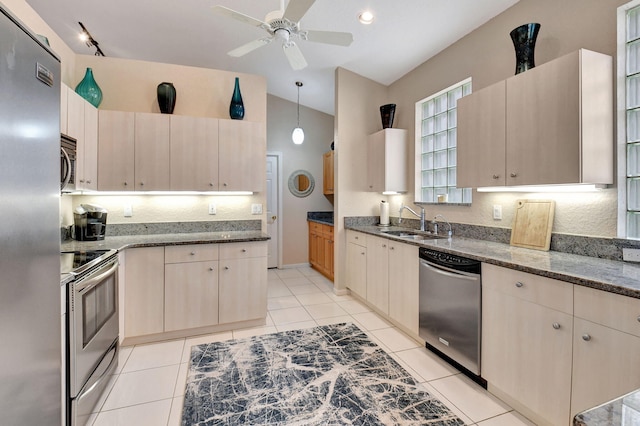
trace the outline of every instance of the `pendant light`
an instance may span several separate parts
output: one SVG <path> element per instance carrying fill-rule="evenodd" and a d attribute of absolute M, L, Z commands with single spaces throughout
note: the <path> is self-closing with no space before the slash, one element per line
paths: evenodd
<path fill-rule="evenodd" d="M 299 96 L 300 87 L 304 84 L 298 80 L 295 84 L 296 84 L 298 92 L 297 99 L 297 127 L 293 129 L 292 135 L 292 139 L 295 145 L 301 145 L 304 141 L 304 133 L 303 129 L 299 126 L 299 111 L 300 107 Z"/>

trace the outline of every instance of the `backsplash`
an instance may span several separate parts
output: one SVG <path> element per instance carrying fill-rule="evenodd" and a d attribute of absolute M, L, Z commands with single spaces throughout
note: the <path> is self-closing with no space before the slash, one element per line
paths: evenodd
<path fill-rule="evenodd" d="M 560 252 L 619 261 L 623 261 L 622 248 L 640 248 L 640 241 L 615 238 L 592 237 L 566 234 L 552 233 L 550 250 Z M 506 244 L 510 244 L 511 228 L 504 228 L 465 224 L 451 223 L 454 238 L 457 236 Z M 363 217 L 345 217 L 345 226 L 374 226 L 378 224 L 379 220 L 378 216 L 365 216 Z M 413 229 L 419 229 L 419 219 L 403 219 L 402 224 L 398 224 L 398 217 L 391 217 L 390 221 L 392 226 L 400 226 Z M 444 234 L 448 228 L 440 223 L 439 233 Z"/>

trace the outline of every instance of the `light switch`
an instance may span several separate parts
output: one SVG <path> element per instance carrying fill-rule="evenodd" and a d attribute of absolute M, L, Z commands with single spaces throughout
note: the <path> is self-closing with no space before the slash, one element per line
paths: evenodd
<path fill-rule="evenodd" d="M 124 205 L 124 217 L 132 217 L 133 214 L 132 205 L 128 204 L 126 205 Z"/>
<path fill-rule="evenodd" d="M 500 205 L 493 205 L 493 219 L 496 220 L 501 220 L 502 218 L 502 206 Z"/>
<path fill-rule="evenodd" d="M 251 214 L 256 215 L 262 214 L 262 204 L 252 204 L 251 207 Z"/>
<path fill-rule="evenodd" d="M 215 215 L 216 213 L 216 207 L 215 203 L 210 203 L 209 206 L 208 211 L 209 215 Z"/>

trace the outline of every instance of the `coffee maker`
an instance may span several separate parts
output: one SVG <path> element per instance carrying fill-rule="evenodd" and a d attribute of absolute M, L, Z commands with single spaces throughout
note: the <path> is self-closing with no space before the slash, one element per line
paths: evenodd
<path fill-rule="evenodd" d="M 104 240 L 106 230 L 107 214 L 107 210 L 100 206 L 91 204 L 82 204 L 74 209 L 74 227 L 73 238 L 79 241 L 91 241 Z"/>

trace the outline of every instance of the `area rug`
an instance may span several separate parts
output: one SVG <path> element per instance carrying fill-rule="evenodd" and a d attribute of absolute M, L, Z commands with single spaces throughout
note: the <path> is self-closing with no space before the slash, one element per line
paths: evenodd
<path fill-rule="evenodd" d="M 434 425 L 442 426 L 463 425 L 462 421 L 437 399 L 432 396 L 405 370 L 355 325 L 348 323 L 284 332 L 194 346 L 191 353 L 182 419 L 182 426 L 223 425 Z"/>

